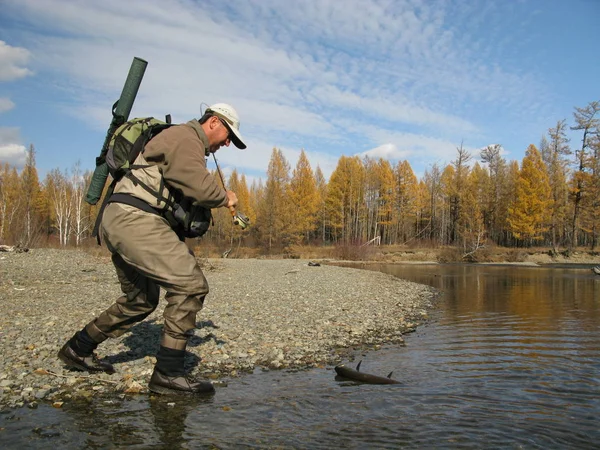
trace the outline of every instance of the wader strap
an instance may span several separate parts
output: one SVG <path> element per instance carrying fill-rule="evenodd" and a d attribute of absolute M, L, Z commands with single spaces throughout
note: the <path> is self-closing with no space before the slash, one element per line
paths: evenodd
<path fill-rule="evenodd" d="M 121 203 L 129 205 L 137 208 L 146 212 L 161 216 L 167 220 L 170 226 L 174 229 L 181 226 L 176 220 L 171 212 L 167 210 L 165 211 L 154 208 L 149 204 L 145 201 L 131 195 L 120 193 L 111 195 L 107 203 Z"/>
<path fill-rule="evenodd" d="M 98 245 L 101 245 L 101 241 L 100 237 L 99 230 L 104 210 L 105 209 L 109 199 L 113 193 L 116 182 L 113 180 L 107 189 L 107 191 L 104 197 L 99 211 L 97 215 L 92 234 L 92 237 L 96 237 Z"/>
<path fill-rule="evenodd" d="M 149 213 L 162 216 L 162 213 L 157 210 L 150 205 L 145 201 L 131 195 L 127 194 L 118 193 L 110 196 L 107 203 L 121 203 L 126 204 L 132 206 Z"/>

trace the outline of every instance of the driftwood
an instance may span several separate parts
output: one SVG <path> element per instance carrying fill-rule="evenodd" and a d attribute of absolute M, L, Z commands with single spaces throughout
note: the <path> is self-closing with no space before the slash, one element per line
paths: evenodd
<path fill-rule="evenodd" d="M 29 249 L 25 247 L 21 247 L 20 245 L 15 246 L 1 245 L 0 246 L 0 252 L 14 252 L 18 253 L 27 252 L 29 251 Z"/>

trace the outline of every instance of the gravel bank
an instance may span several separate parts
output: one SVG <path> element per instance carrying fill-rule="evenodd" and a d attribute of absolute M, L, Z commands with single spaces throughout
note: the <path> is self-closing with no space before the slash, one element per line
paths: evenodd
<path fill-rule="evenodd" d="M 344 355 L 364 346 L 402 341 L 402 334 L 411 331 L 425 318 L 435 296 L 434 289 L 375 272 L 323 265 L 316 267 L 303 260 L 215 259 L 201 262 L 212 290 L 199 316 L 195 335 L 190 341 L 186 363 L 194 374 L 216 380 L 253 371 L 257 367 L 269 369 L 301 369 L 338 363 Z M 41 401 L 50 402 L 59 407 L 65 401 L 97 395 L 122 395 L 147 392 L 147 383 L 152 372 L 161 331 L 164 300 L 152 315 L 119 339 L 109 339 L 98 348 L 98 356 L 108 358 L 118 371 L 114 374 L 91 375 L 66 369 L 56 355 L 62 344 L 84 325 L 111 304 L 121 293 L 109 258 L 97 258 L 75 250 L 34 249 L 26 253 L 0 253 L 0 407 L 34 406 Z"/>

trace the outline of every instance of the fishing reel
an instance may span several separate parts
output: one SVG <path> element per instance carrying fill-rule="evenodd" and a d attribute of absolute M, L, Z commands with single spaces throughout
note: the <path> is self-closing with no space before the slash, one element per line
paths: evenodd
<path fill-rule="evenodd" d="M 247 228 L 250 224 L 250 219 L 244 214 L 240 212 L 236 212 L 233 216 L 233 221 L 234 225 L 239 225 L 242 229 L 243 230 Z"/>

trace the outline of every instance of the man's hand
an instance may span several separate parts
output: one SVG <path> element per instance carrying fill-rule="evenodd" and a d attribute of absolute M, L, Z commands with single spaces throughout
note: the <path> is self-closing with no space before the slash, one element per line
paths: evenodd
<path fill-rule="evenodd" d="M 226 191 L 227 197 L 227 205 L 225 205 L 229 208 L 234 208 L 238 203 L 238 199 L 236 195 L 233 191 Z"/>

